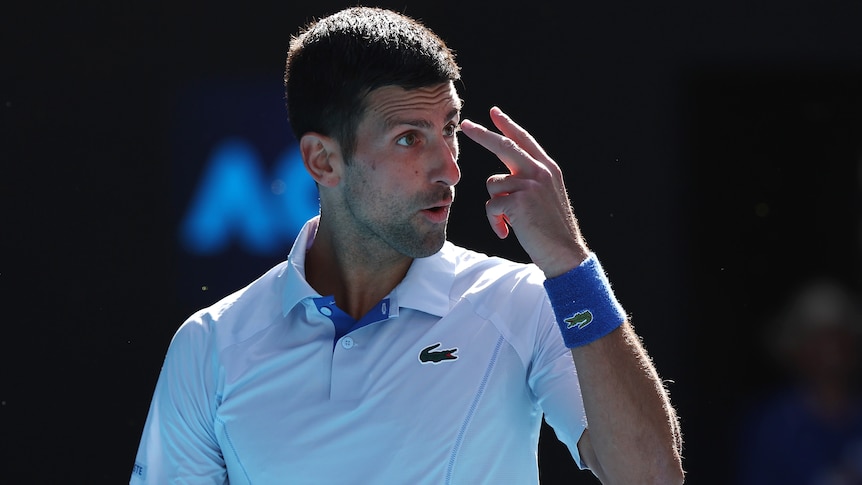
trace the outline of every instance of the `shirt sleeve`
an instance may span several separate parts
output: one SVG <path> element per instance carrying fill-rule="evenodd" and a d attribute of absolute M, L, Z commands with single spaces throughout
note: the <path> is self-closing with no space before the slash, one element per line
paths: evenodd
<path fill-rule="evenodd" d="M 228 484 L 227 473 L 222 453 L 214 431 L 218 368 L 216 363 L 215 340 L 209 320 L 204 314 L 186 321 L 174 335 L 169 347 L 155 388 L 130 479 L 130 485 L 153 484 Z"/>
<path fill-rule="evenodd" d="M 538 313 L 538 322 L 532 367 L 529 377 L 529 383 L 534 392 L 543 411 L 545 420 L 553 429 L 558 439 L 566 445 L 578 467 L 582 469 L 587 468 L 581 459 L 577 444 L 587 426 L 586 416 L 576 369 L 570 350 L 565 346 L 549 302 L 544 298 Z"/>

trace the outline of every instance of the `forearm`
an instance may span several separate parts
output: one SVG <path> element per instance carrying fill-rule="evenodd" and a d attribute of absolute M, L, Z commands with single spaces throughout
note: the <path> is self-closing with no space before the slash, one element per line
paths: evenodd
<path fill-rule="evenodd" d="M 666 392 L 637 336 L 625 321 L 625 312 L 616 300 L 597 260 L 591 259 L 570 204 L 561 170 L 530 134 L 497 108 L 492 108 L 490 113 L 493 123 L 502 133 L 498 134 L 465 119 L 461 124 L 462 132 L 498 156 L 511 173 L 492 175 L 486 182 L 491 199 L 485 204 L 488 218 L 499 237 L 507 237 L 511 226 L 531 260 L 547 275 L 546 288 L 567 347 L 571 347 L 580 381 L 589 428 L 582 437 L 585 462 L 606 483 L 654 483 L 669 484 L 681 482 L 680 437 L 675 414 L 669 403 Z"/>
<path fill-rule="evenodd" d="M 578 372 L 588 424 L 588 436 L 583 444 L 586 449 L 582 450 L 586 462 L 604 484 L 654 483 L 659 484 L 683 483 L 681 460 L 681 436 L 675 412 L 669 401 L 667 393 L 653 365 L 630 324 L 626 322 L 607 336 L 571 350 Z"/>

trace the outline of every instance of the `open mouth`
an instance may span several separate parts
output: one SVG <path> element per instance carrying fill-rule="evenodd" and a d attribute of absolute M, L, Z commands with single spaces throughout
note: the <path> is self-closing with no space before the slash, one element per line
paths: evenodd
<path fill-rule="evenodd" d="M 422 211 L 428 219 L 435 223 L 444 222 L 448 217 L 450 205 L 446 204 L 446 205 L 435 206 L 427 208 Z"/>

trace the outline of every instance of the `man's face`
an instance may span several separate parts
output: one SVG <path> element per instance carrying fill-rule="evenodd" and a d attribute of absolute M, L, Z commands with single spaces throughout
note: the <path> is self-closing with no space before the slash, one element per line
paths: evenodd
<path fill-rule="evenodd" d="M 450 206 L 454 198 L 454 186 L 459 180 L 457 131 L 461 102 L 451 82 L 429 87 L 407 90 L 393 86 L 380 87 L 370 94 L 365 115 L 357 128 L 356 149 L 345 170 L 345 202 L 349 218 L 359 235 L 371 243 L 384 245 L 403 255 L 415 258 L 429 256 L 439 250 L 445 240 Z"/>

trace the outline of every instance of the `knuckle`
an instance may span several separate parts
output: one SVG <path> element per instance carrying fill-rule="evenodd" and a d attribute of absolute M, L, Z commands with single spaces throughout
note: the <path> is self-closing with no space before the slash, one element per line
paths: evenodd
<path fill-rule="evenodd" d="M 507 137 L 503 137 L 500 142 L 502 150 L 508 150 L 520 151 L 520 146 L 516 142 L 511 139 Z"/>

